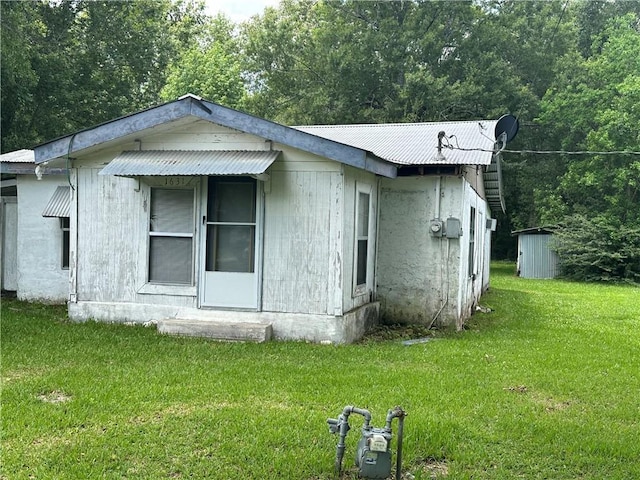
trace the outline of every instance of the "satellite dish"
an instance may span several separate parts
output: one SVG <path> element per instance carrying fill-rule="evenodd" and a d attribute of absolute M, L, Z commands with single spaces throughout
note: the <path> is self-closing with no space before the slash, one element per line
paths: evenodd
<path fill-rule="evenodd" d="M 498 120 L 495 127 L 495 138 L 498 139 L 504 132 L 506 135 L 506 141 L 507 143 L 514 139 L 519 129 L 519 123 L 517 119 L 514 115 L 506 114 L 501 117 Z"/>

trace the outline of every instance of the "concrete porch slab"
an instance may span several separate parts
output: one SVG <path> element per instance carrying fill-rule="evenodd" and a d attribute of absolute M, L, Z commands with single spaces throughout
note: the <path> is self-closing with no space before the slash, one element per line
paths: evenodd
<path fill-rule="evenodd" d="M 273 336 L 272 324 L 266 323 L 236 322 L 227 322 L 219 321 L 172 318 L 158 321 L 157 326 L 158 332 L 165 334 L 183 336 L 202 337 L 225 341 L 240 341 L 263 342 L 271 340 Z"/>

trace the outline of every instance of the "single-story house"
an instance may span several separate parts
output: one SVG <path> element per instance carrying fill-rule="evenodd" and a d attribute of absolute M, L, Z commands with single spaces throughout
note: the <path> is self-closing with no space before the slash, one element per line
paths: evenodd
<path fill-rule="evenodd" d="M 554 232 L 552 227 L 534 227 L 513 231 L 512 234 L 517 236 L 517 248 L 518 253 L 517 264 L 517 272 L 518 276 L 525 278 L 547 279 L 556 277 L 558 273 L 558 256 L 550 247 L 550 243 Z"/>
<path fill-rule="evenodd" d="M 2 267 L 2 290 L 16 292 L 18 299 L 51 303 L 63 303 L 67 301 L 69 288 L 69 186 L 66 168 L 40 166 L 35 167 L 33 150 L 19 150 L 0 155 L 0 171 L 2 175 L 2 197 L 0 215 L 2 226 L 2 234 L 0 255 Z"/>
<path fill-rule="evenodd" d="M 69 205 L 69 314 L 72 319 L 129 322 L 161 322 L 167 319 L 269 324 L 275 338 L 336 342 L 353 342 L 380 318 L 390 322 L 416 322 L 461 328 L 488 286 L 491 231 L 496 226 L 490 212 L 504 207 L 500 173 L 500 155 L 495 136 L 496 121 L 288 127 L 189 95 L 34 147 L 35 165 L 68 169 Z"/>

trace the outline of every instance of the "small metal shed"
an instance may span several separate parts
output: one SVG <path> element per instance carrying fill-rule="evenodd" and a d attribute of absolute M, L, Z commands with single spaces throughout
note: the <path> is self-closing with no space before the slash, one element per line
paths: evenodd
<path fill-rule="evenodd" d="M 525 278 L 535 278 L 539 279 L 554 278 L 558 272 L 558 258 L 555 252 L 551 249 L 549 244 L 553 234 L 553 229 L 550 227 L 535 227 L 531 228 L 513 231 L 511 235 L 517 235 L 518 241 L 518 249 L 517 268 L 518 276 Z"/>

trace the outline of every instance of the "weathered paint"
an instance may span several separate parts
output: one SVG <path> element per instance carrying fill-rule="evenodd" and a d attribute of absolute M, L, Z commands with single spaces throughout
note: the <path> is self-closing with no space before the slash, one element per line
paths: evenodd
<path fill-rule="evenodd" d="M 490 260 L 485 256 L 490 250 L 485 243 L 490 240 L 481 224 L 488 217 L 486 203 L 462 176 L 442 176 L 438 187 L 438 177 L 408 177 L 382 181 L 380 204 L 379 240 L 377 274 L 377 298 L 381 304 L 381 315 L 387 321 L 404 323 L 413 322 L 430 324 L 435 318 L 437 324 L 454 326 L 459 329 L 466 318 L 470 316 L 483 290 L 485 263 Z M 461 219 L 462 235 L 458 238 L 437 237 L 430 234 L 429 228 L 430 220 L 436 218 L 444 220 L 451 217 Z M 470 209 L 472 205 L 476 208 L 476 222 L 475 261 L 472 273 L 468 268 L 470 217 Z M 440 199 L 435 198 L 439 191 Z"/>
<path fill-rule="evenodd" d="M 42 213 L 58 186 L 68 185 L 65 177 L 55 176 L 45 176 L 39 181 L 34 175 L 21 175 L 17 177 L 18 217 L 18 245 L 17 249 L 18 273 L 17 296 L 22 300 L 62 303 L 68 299 L 69 287 L 69 269 L 62 269 L 62 232 L 59 218 L 43 218 Z"/>
<path fill-rule="evenodd" d="M 460 328 L 477 302 L 485 284 L 487 241 L 484 225 L 489 211 L 481 196 L 483 186 L 480 168 L 457 176 L 381 179 L 371 173 L 313 153 L 205 121 L 180 123 L 173 131 L 151 129 L 146 136 L 143 131 L 134 141 L 128 136 L 119 144 L 107 142 L 102 150 L 95 145 L 74 160 L 70 178 L 74 187 L 71 206 L 72 254 L 70 315 L 77 321 L 92 318 L 110 321 L 151 321 L 167 318 L 237 319 L 273 323 L 276 338 L 339 342 L 356 340 L 377 317 L 380 308 L 388 319 L 429 323 L 434 319 Z M 159 181 L 159 177 L 126 178 L 99 174 L 102 169 L 123 150 L 137 150 L 277 150 L 283 153 L 267 170 L 268 178 L 259 190 L 262 200 L 258 224 L 260 292 L 257 311 L 228 312 L 199 308 L 198 284 L 203 266 L 203 231 L 200 220 L 206 207 L 203 193 L 206 177 L 194 177 L 184 184 L 193 189 L 196 201 L 194 212 L 194 285 L 183 286 L 147 284 L 150 188 Z M 370 194 L 367 278 L 363 288 L 354 289 L 356 201 L 360 189 Z M 459 218 L 463 230 L 460 238 L 433 237 L 428 230 L 431 218 Z M 471 272 L 468 267 L 470 207 L 476 208 L 475 261 Z"/>
<path fill-rule="evenodd" d="M 196 144 L 203 149 L 213 145 L 216 150 L 241 149 L 272 148 L 283 152 L 267 171 L 268 179 L 259 190 L 263 198 L 259 239 L 260 303 L 256 312 L 237 311 L 232 314 L 253 321 L 268 321 L 274 325 L 274 335 L 278 338 L 339 342 L 356 340 L 377 319 L 378 304 L 371 301 L 374 287 L 376 176 L 285 145 L 271 143 L 250 135 L 239 136 L 237 131 L 205 122 L 200 122 L 174 132 L 142 137 L 136 143 L 139 148 L 185 150 Z M 202 263 L 200 242 L 203 238 L 200 222 L 195 222 L 196 255 L 194 287 L 146 284 L 150 188 L 160 177 L 125 178 L 98 174 L 120 152 L 120 148 L 109 148 L 74 161 L 73 178 L 76 185 L 71 210 L 77 214 L 77 230 L 72 233 L 77 242 L 77 266 L 73 270 L 77 294 L 70 306 L 70 315 L 77 320 L 92 318 L 110 321 L 151 321 L 163 318 L 183 318 L 187 315 L 209 319 L 225 317 L 230 313 L 199 308 L 198 285 Z M 343 263 L 354 251 L 355 189 L 357 184 L 366 184 L 372 193 L 368 290 L 355 297 L 352 286 L 353 262 Z M 199 192 L 207 177 L 193 177 L 189 184 L 196 189 L 196 199 L 202 198 Z M 197 220 L 204 214 L 205 204 L 198 200 L 194 215 Z"/>
<path fill-rule="evenodd" d="M 69 304 L 69 317 L 75 321 L 84 321 L 92 319 L 116 323 L 128 323 L 143 324 L 156 322 L 160 319 L 171 318 L 236 322 L 251 322 L 268 323 L 272 325 L 274 338 L 280 340 L 301 340 L 313 342 L 350 343 L 360 339 L 369 328 L 377 321 L 379 313 L 379 303 L 373 302 L 353 310 L 342 316 L 288 313 L 284 312 L 263 312 L 212 310 L 157 304 L 117 302 L 80 302 Z"/>

